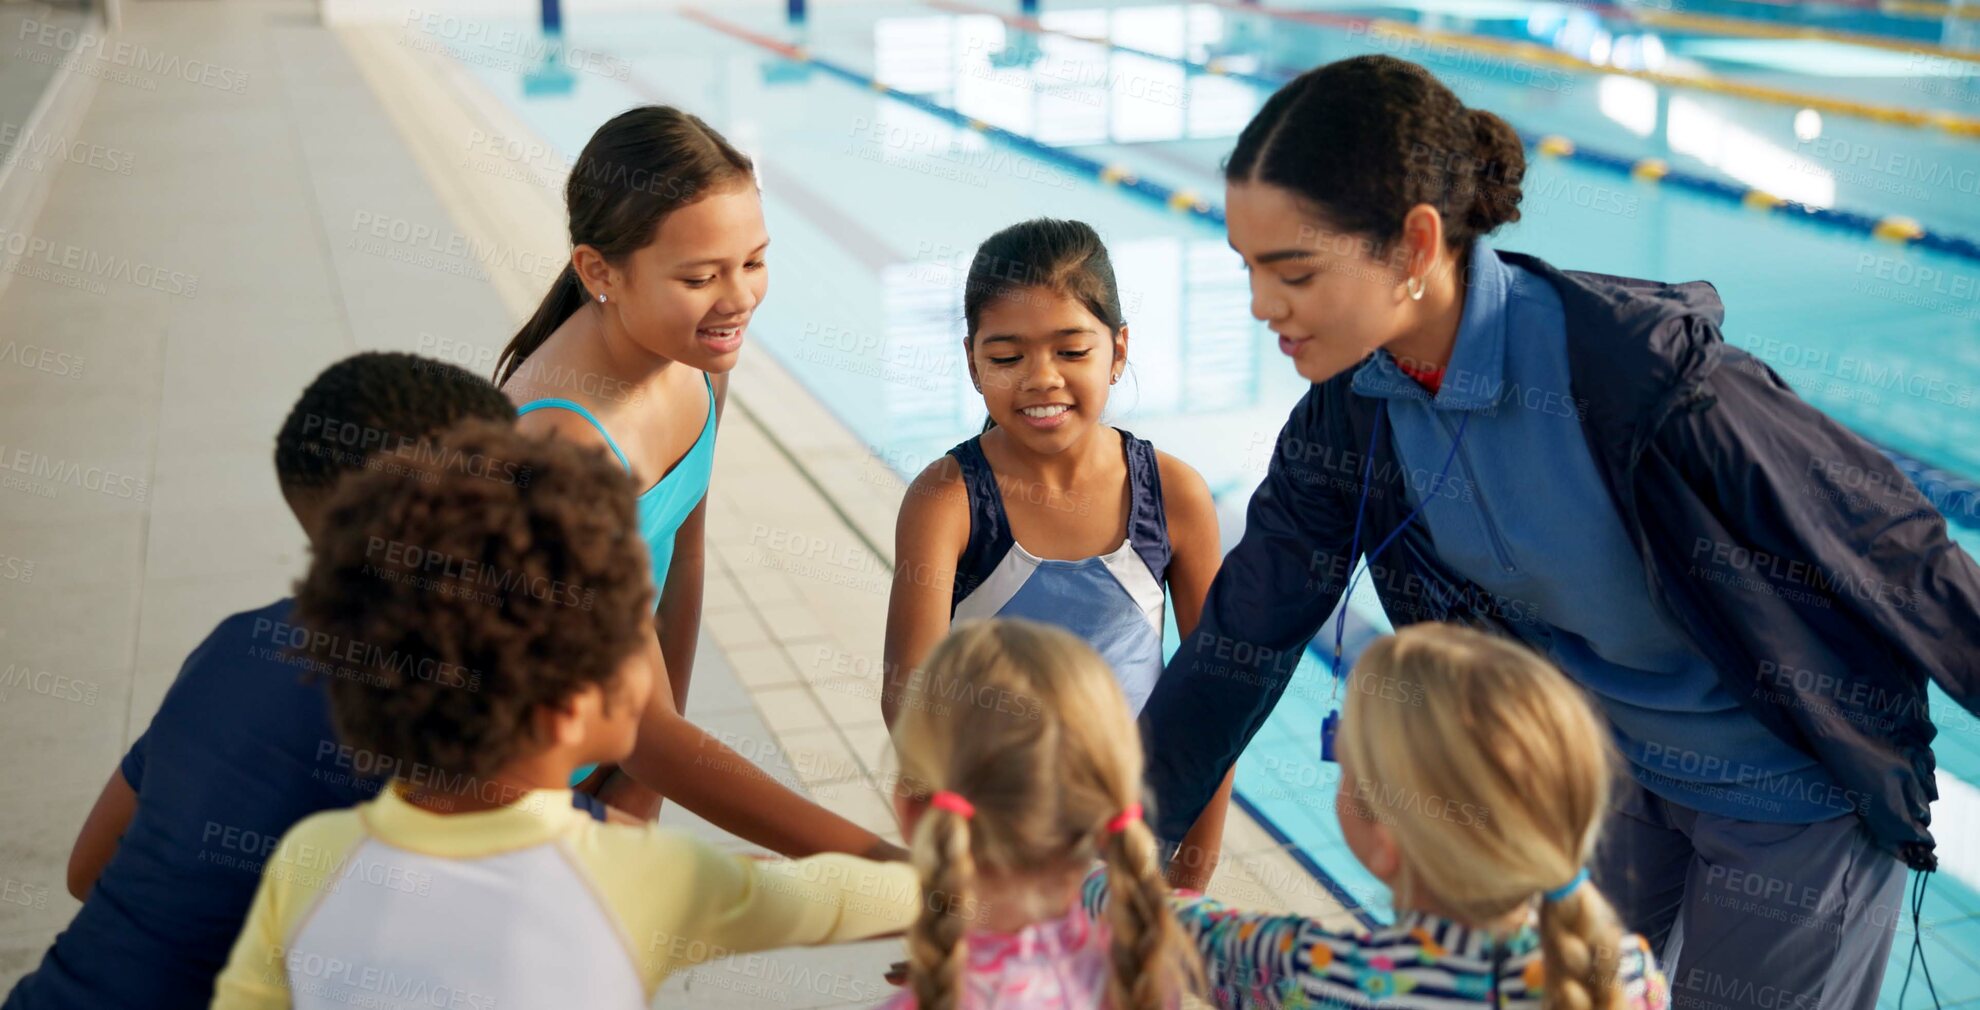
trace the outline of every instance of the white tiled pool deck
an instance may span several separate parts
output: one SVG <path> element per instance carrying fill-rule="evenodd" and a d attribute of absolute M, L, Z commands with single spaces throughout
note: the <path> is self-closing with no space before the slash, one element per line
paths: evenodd
<path fill-rule="evenodd" d="M 220 618 L 282 596 L 306 558 L 303 541 L 277 494 L 268 455 L 274 431 L 300 389 L 323 366 L 358 349 L 400 350 L 454 357 L 483 373 L 517 321 L 534 306 L 548 277 L 508 266 L 566 252 L 560 193 L 469 155 L 473 136 L 530 136 L 458 69 L 385 28 L 325 28 L 304 0 L 151 0 L 128 5 L 122 40 L 232 70 L 241 86 L 223 89 L 166 76 L 102 77 L 75 138 L 128 153 L 128 172 L 49 162 L 48 198 L 29 235 L 181 274 L 178 293 L 64 269 L 0 274 L 5 339 L 67 354 L 74 368 L 0 367 L 0 445 L 131 477 L 135 495 L 65 484 L 0 488 L 0 659 L 86 685 L 80 692 L 0 691 L 1 822 L 0 993 L 31 967 L 77 907 L 62 885 L 69 844 L 103 781 L 150 718 L 185 654 Z M 878 785 L 888 741 L 879 717 L 880 645 L 900 480 L 761 350 L 743 355 L 720 434 L 711 497 L 705 630 L 688 713 L 776 775 L 865 827 L 895 833 Z M 901 945 L 882 941 L 732 960 L 675 977 L 656 1006 L 789 1008 L 870 1005 L 889 993 L 880 976 Z M 1243 813 L 1234 809 L 1213 894 L 1244 906 L 1296 910 L 1348 922 L 1327 892 Z M 488 249 L 529 252 L 458 272 L 364 242 L 363 222 L 402 221 Z M 661 822 L 740 846 L 671 804 Z M 791 544 L 832 544 L 822 570 Z"/>

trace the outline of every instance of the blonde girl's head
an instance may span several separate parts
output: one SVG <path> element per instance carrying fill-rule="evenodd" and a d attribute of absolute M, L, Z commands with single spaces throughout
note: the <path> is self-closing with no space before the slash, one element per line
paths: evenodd
<path fill-rule="evenodd" d="M 922 914 L 910 930 L 911 982 L 920 1010 L 945 1010 L 958 1005 L 967 953 L 965 931 L 1001 896 L 981 894 L 977 883 L 984 874 L 1075 885 L 1097 857 L 1109 865 L 1110 1007 L 1165 1007 L 1199 978 L 1194 951 L 1169 913 L 1154 836 L 1138 815 L 1143 769 L 1139 735 L 1110 668 L 1087 644 L 1064 630 L 1023 620 L 996 619 L 962 624 L 936 650 L 909 685 L 893 734 L 900 761 L 902 803 L 918 810 L 910 843 L 926 896 Z M 955 794 L 974 809 L 965 816 L 953 801 L 929 803 L 936 793 Z"/>
<path fill-rule="evenodd" d="M 1371 646 L 1354 668 L 1338 742 L 1343 776 L 1338 801 L 1344 833 L 1356 855 L 1393 889 L 1398 907 L 1427 908 L 1474 925 L 1503 919 L 1539 903 L 1546 1010 L 1582 1010 L 1614 1006 L 1620 930 L 1612 908 L 1592 884 L 1583 883 L 1558 902 L 1540 898 L 1574 879 L 1591 858 L 1608 804 L 1614 766 L 1609 735 L 1578 689 L 1553 666 L 1519 644 L 1453 625 L 1417 624 Z"/>

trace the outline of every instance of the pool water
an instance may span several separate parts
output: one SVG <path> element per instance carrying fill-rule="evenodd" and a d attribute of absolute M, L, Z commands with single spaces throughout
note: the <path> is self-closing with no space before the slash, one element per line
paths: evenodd
<path fill-rule="evenodd" d="M 961 277 L 979 240 L 1025 216 L 1073 217 L 1092 223 L 1109 243 L 1131 332 L 1130 366 L 1108 409 L 1113 420 L 1201 470 L 1216 494 L 1229 543 L 1287 411 L 1307 389 L 1250 314 L 1247 280 L 1220 227 L 1085 177 L 1025 146 L 1004 143 L 679 14 L 582 14 L 566 14 L 565 43 L 622 60 L 629 74 L 517 74 L 502 61 L 463 59 L 487 88 L 568 159 L 606 118 L 635 103 L 675 103 L 707 119 L 757 160 L 773 239 L 773 294 L 756 313 L 750 353 L 770 353 L 904 477 L 978 430 L 984 415 L 961 358 Z M 1727 304 L 1726 338 L 1768 361 L 1809 400 L 1877 444 L 1969 480 L 1980 476 L 1980 262 L 1777 217 L 1573 161 L 1535 159 L 1525 182 L 1524 218 L 1493 241 L 1570 268 L 1673 280 L 1711 278 Z M 1123 48 L 1275 76 L 1394 44 L 1374 36 L 1210 4 L 1047 3 L 1036 36 L 994 16 L 917 3 L 833 4 L 796 29 L 767 13 L 715 11 L 720 19 L 1043 144 L 1120 165 L 1145 178 L 1221 201 L 1220 160 L 1267 92 L 1249 79 L 1197 73 Z M 1501 112 L 1518 127 L 1822 205 L 1914 217 L 1933 228 L 1980 235 L 1980 145 L 1947 134 L 1589 73 L 1434 49 L 1398 53 L 1436 70 L 1468 103 Z M 1334 695 L 1329 666 L 1312 655 L 1238 767 L 1241 800 L 1375 918 L 1388 916 L 1386 895 L 1343 848 L 1316 733 Z M 1959 851 L 1980 848 L 1980 726 L 1934 690 L 1942 799 L 1933 819 L 1946 869 L 1933 879 L 1924 910 L 1925 946 L 1943 1005 L 1980 1002 L 1980 861 Z M 1848 60 L 1693 33 L 1660 35 L 1669 58 L 1716 75 L 1874 101 L 1980 111 L 1944 85 L 1945 66 L 1927 59 L 1897 77 L 1885 51 L 1853 47 Z M 1623 17 L 1537 4 L 1443 2 L 1402 8 L 1365 4 L 1328 10 L 1434 24 L 1442 30 L 1559 44 L 1550 19 L 1593 18 L 1610 35 L 1656 33 Z M 1370 592 L 1349 601 L 1349 652 L 1389 626 Z M 1899 933 L 1883 1005 L 1896 1006 L 1910 924 Z M 1956 540 L 1980 552 L 1980 516 L 1954 516 Z"/>

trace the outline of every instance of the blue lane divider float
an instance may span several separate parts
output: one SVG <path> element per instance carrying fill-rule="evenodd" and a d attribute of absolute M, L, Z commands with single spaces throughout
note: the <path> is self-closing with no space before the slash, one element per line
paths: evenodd
<path fill-rule="evenodd" d="M 1668 185 L 1759 211 L 1812 222 L 1862 236 L 1923 247 L 1980 263 L 1980 240 L 1927 228 L 1912 219 L 1895 215 L 1879 217 L 1852 211 L 1812 206 L 1780 198 L 1757 188 L 1733 184 L 1705 175 L 1670 168 L 1660 159 L 1627 157 L 1584 147 L 1565 137 L 1516 130 L 1524 145 L 1543 154 L 1630 176 L 1645 183 Z M 947 0 L 929 0 L 929 5 L 953 13 L 995 17 L 1025 31 L 1059 35 L 1196 72 L 1240 80 L 1274 91 L 1298 76 L 1294 73 L 1264 74 L 1232 69 L 1220 57 L 1202 62 L 1127 46 L 1109 40 L 1050 29 L 1021 19 Z"/>
<path fill-rule="evenodd" d="M 1225 222 L 1223 210 L 1192 190 L 1173 188 L 1142 178 L 1123 165 L 1102 162 L 977 119 L 928 98 L 890 86 L 873 77 L 809 52 L 804 47 L 782 44 L 702 11 L 690 9 L 681 13 L 695 21 L 871 91 L 882 94 L 958 126 L 992 137 L 1091 179 L 1153 201 L 1222 229 Z"/>
<path fill-rule="evenodd" d="M 701 11 L 690 11 L 694 20 L 866 89 L 901 102 L 956 125 L 986 135 L 1107 185 L 1223 229 L 1225 220 L 1223 208 L 1191 190 L 1174 188 L 1140 177 L 1125 165 L 1106 163 L 982 121 L 926 97 L 889 86 L 875 78 L 795 46 L 782 45 Z M 1521 131 L 1521 140 L 1545 156 L 1566 158 L 1625 174 L 1646 182 L 1671 184 L 1767 211 L 1782 213 L 1893 241 L 1908 242 L 1980 261 L 1980 245 L 1970 240 L 1928 232 L 1903 219 L 1876 219 L 1853 212 L 1811 207 L 1708 177 L 1670 170 L 1659 159 L 1634 159 L 1582 148 L 1559 136 L 1541 137 Z M 1905 472 L 1950 523 L 1980 531 L 1980 485 L 1880 445 L 1879 449 Z M 1207 64 L 1088 39 L 1131 54 L 1276 87 L 1280 84 L 1263 75 L 1232 71 L 1215 60 Z M 937 3 L 946 10 L 966 9 L 957 4 Z"/>
<path fill-rule="evenodd" d="M 976 119 L 931 99 L 895 88 L 829 60 L 804 52 L 802 59 L 819 70 L 887 96 L 961 127 L 989 136 L 1106 185 L 1120 189 L 1205 221 L 1221 229 L 1225 220 L 1223 210 L 1191 190 L 1172 188 L 1140 177 L 1123 166 L 1106 164 L 1097 160 Z"/>

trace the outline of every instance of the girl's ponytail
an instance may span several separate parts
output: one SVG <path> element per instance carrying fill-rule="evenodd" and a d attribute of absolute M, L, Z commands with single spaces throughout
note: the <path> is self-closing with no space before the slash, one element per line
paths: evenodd
<path fill-rule="evenodd" d="M 498 386 L 507 382 L 528 356 L 541 347 L 550 335 L 581 308 L 587 300 L 586 291 L 578 277 L 574 264 L 567 262 L 535 312 L 505 347 L 496 365 L 494 381 Z"/>
<path fill-rule="evenodd" d="M 921 867 L 922 908 L 908 935 L 911 982 L 918 1010 L 952 1010 L 959 1005 L 966 959 L 965 926 L 974 911 L 975 867 L 967 818 L 952 811 L 932 807 L 921 820 L 913 846 Z"/>
<path fill-rule="evenodd" d="M 1612 907 L 1593 885 L 1584 883 L 1562 900 L 1543 902 L 1539 911 L 1544 973 L 1543 1010 L 1607 1010 L 1616 1004 L 1621 991 L 1616 984 L 1622 932 Z"/>
<path fill-rule="evenodd" d="M 726 186 L 754 182 L 753 163 L 699 118 L 669 106 L 641 106 L 622 113 L 600 126 L 573 164 L 565 188 L 571 246 L 589 245 L 615 265 L 652 241 L 666 215 Z M 496 383 L 501 384 L 589 299 L 572 264 L 566 264 L 536 311 L 505 347 L 496 365 Z"/>
<path fill-rule="evenodd" d="M 1119 831 L 1110 823 L 1102 842 L 1109 891 L 1107 913 L 1112 945 L 1108 1006 L 1119 1010 L 1175 1006 L 1183 991 L 1202 992 L 1200 961 L 1168 907 L 1166 882 L 1162 875 L 1154 836 L 1140 818 L 1123 815 Z"/>

